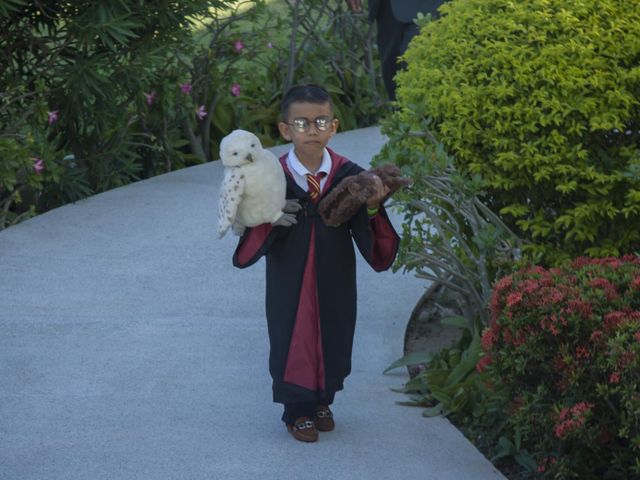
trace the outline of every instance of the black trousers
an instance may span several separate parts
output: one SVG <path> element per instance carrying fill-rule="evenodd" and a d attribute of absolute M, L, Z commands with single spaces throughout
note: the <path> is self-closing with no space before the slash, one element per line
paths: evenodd
<path fill-rule="evenodd" d="M 282 421 L 289 425 L 292 425 L 296 419 L 306 416 L 312 418 L 315 416 L 316 410 L 319 405 L 329 406 L 334 402 L 335 393 L 330 394 L 324 394 L 320 396 L 317 401 L 302 402 L 294 403 L 284 404 L 284 411 L 282 417 Z"/>
<path fill-rule="evenodd" d="M 395 100 L 396 96 L 395 94 L 396 86 L 394 78 L 398 70 L 404 68 L 403 64 L 398 62 L 398 57 L 402 55 L 406 50 L 410 41 L 415 35 L 419 33 L 419 27 L 414 23 L 406 23 L 398 21 L 394 16 L 389 1 L 382 1 L 378 10 L 376 19 L 377 27 L 377 41 L 381 62 L 382 75 L 385 88 L 391 100 Z"/>

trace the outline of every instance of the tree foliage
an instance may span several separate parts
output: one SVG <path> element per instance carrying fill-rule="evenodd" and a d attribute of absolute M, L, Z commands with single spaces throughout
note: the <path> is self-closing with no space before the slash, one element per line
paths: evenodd
<path fill-rule="evenodd" d="M 381 85 L 374 73 L 371 27 L 365 19 L 348 14 L 343 0 L 279 1 L 267 6 L 263 0 L 206 0 L 167 2 L 107 1 L 30 2 L 22 0 L 0 2 L 0 210 L 0 229 L 34 214 L 135 180 L 217 158 L 219 140 L 236 127 L 254 131 L 266 145 L 273 145 L 280 136 L 276 128 L 282 94 L 294 81 L 323 83 L 332 94 L 343 127 L 350 128 L 373 123 L 382 109 Z"/>
<path fill-rule="evenodd" d="M 0 136 L 2 183 L 0 190 L 3 224 L 14 222 L 29 208 L 42 210 L 81 198 L 92 192 L 102 191 L 158 171 L 157 163 L 185 162 L 174 146 L 166 143 L 179 141 L 168 134 L 159 135 L 146 125 L 149 100 L 143 93 L 155 95 L 152 88 L 178 82 L 180 58 L 191 44 L 188 26 L 194 16 L 206 14 L 210 7 L 226 5 L 224 1 L 139 2 L 134 0 L 104 1 L 71 1 L 67 2 L 10 0 L 0 7 L 0 48 L 3 64 L 0 70 Z"/>

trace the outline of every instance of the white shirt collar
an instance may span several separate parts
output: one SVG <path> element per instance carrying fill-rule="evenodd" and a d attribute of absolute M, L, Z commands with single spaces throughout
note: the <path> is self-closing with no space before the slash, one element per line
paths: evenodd
<path fill-rule="evenodd" d="M 288 156 L 290 163 L 290 167 L 301 177 L 306 179 L 306 175 L 312 173 L 302 164 L 298 158 L 295 153 L 295 149 L 291 148 L 289 152 Z M 327 149 L 325 147 L 323 154 L 323 159 L 321 164 L 317 172 L 315 173 L 316 175 L 320 172 L 325 172 L 325 178 L 329 175 L 332 165 L 331 157 Z"/>

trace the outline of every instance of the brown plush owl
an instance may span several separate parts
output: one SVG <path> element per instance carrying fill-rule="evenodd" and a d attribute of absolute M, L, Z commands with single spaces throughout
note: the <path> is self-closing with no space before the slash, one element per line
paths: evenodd
<path fill-rule="evenodd" d="M 346 177 L 325 197 L 318 203 L 318 210 L 323 220 L 327 226 L 337 226 L 348 221 L 358 210 L 376 190 L 374 176 L 378 176 L 384 185 L 389 188 L 389 196 L 402 187 L 412 183 L 409 179 L 402 177 L 400 169 L 396 165 L 387 164 L 362 172 L 357 175 Z"/>

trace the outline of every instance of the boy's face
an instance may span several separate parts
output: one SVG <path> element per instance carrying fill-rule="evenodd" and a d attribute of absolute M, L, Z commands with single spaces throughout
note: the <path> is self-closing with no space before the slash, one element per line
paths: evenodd
<path fill-rule="evenodd" d="M 284 139 L 293 143 L 298 156 L 304 158 L 319 158 L 331 137 L 336 133 L 338 126 L 338 120 L 333 117 L 333 113 L 329 103 L 321 103 L 293 102 L 289 108 L 288 117 L 285 121 L 278 124 L 281 135 Z M 323 132 L 318 126 L 327 128 Z"/>

